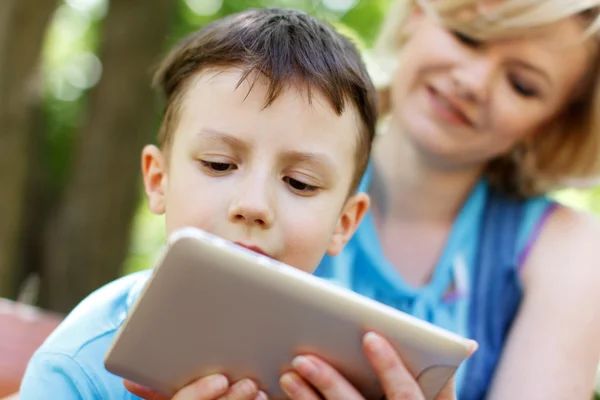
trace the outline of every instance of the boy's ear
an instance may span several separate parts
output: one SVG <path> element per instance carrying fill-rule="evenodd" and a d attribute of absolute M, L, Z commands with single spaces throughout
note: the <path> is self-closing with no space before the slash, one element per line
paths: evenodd
<path fill-rule="evenodd" d="M 360 192 L 353 195 L 347 200 L 343 208 L 334 231 L 329 245 L 327 249 L 327 254 L 333 256 L 339 254 L 348 241 L 349 241 L 361 222 L 370 205 L 370 199 L 368 194 Z"/>
<path fill-rule="evenodd" d="M 165 211 L 165 195 L 167 182 L 166 167 L 166 161 L 164 156 L 160 149 L 153 145 L 146 145 L 142 152 L 142 167 L 143 181 L 148 202 L 149 207 L 151 211 L 156 214 L 163 214 Z"/>

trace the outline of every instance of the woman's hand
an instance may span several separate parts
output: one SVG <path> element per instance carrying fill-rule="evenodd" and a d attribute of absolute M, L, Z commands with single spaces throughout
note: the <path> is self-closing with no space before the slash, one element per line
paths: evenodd
<path fill-rule="evenodd" d="M 226 398 L 228 400 L 268 400 L 266 394 L 258 389 L 256 383 L 249 379 L 243 379 L 231 385 L 225 376 L 217 374 L 205 377 L 195 381 L 180 390 L 172 397 L 167 396 L 158 392 L 126 380 L 123 381 L 125 387 L 128 391 L 141 398 L 147 400 L 214 400 Z"/>
<path fill-rule="evenodd" d="M 315 356 L 309 355 L 296 357 L 292 362 L 293 370 L 282 375 L 280 384 L 284 392 L 293 400 L 364 400 L 363 396 L 339 373 L 327 363 Z M 375 333 L 369 332 L 364 336 L 363 347 L 369 361 L 378 376 L 387 400 L 424 400 L 425 398 L 416 381 L 404 365 L 398 354 L 390 343 Z M 455 400 L 454 382 L 452 378 L 435 400 Z"/>

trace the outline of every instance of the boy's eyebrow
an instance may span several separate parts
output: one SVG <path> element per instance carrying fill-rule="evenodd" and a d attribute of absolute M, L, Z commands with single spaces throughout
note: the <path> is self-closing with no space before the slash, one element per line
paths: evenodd
<path fill-rule="evenodd" d="M 224 142 L 232 147 L 239 148 L 243 150 L 247 150 L 248 146 L 246 142 L 234 136 L 223 131 L 218 130 L 210 128 L 203 128 L 197 135 L 205 139 Z"/>
<path fill-rule="evenodd" d="M 295 162 L 304 162 L 320 166 L 322 168 L 326 171 L 335 172 L 335 165 L 332 160 L 330 156 L 325 153 L 320 153 L 304 152 L 300 151 L 290 150 L 282 153 L 282 158 L 287 160 L 291 160 Z"/>
<path fill-rule="evenodd" d="M 305 162 L 317 165 L 328 171 L 335 171 L 335 165 L 330 156 L 326 153 L 310 152 L 305 152 L 296 150 L 282 151 L 281 157 L 282 159 L 291 160 L 295 162 Z M 233 147 L 239 148 L 243 150 L 248 150 L 248 144 L 244 141 L 226 132 L 211 128 L 202 128 L 198 134 L 200 136 L 204 139 L 219 141 L 222 141 Z"/>

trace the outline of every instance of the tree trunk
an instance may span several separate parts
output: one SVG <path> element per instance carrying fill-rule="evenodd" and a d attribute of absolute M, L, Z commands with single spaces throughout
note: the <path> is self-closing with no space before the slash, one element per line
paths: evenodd
<path fill-rule="evenodd" d="M 0 0 L 0 7 L 0 194 L 0 271 L 0 297 L 16 297 L 19 277 L 17 258 L 25 210 L 24 203 L 30 153 L 29 116 L 32 104 L 39 100 L 36 84 L 37 69 L 47 25 L 57 5 L 57 0 Z"/>
<path fill-rule="evenodd" d="M 29 149 L 27 178 L 23 206 L 27 211 L 23 216 L 21 223 L 21 233 L 19 247 L 19 253 L 16 258 L 18 267 L 16 277 L 19 290 L 17 300 L 29 304 L 36 305 L 39 294 L 39 284 L 40 274 L 43 264 L 44 229 L 60 188 L 53 188 L 48 167 L 50 160 L 48 159 L 47 120 L 44 108 L 45 104 L 41 96 L 32 107 L 29 114 L 28 141 Z"/>
<path fill-rule="evenodd" d="M 130 231 L 140 192 L 140 156 L 142 146 L 153 138 L 156 131 L 157 109 L 151 87 L 151 72 L 161 55 L 176 4 L 175 0 L 130 0 L 111 2 L 104 24 L 100 55 L 103 67 L 102 78 L 91 94 L 88 112 L 79 135 L 71 171 L 63 198 L 45 230 L 45 263 L 42 277 L 41 298 L 43 306 L 61 312 L 67 312 L 83 298 L 102 285 L 118 277 L 129 246 Z"/>

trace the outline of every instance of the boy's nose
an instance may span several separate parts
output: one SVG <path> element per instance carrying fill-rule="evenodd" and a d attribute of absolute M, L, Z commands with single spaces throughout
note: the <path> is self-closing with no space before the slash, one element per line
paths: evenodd
<path fill-rule="evenodd" d="M 232 207 L 230 214 L 230 220 L 235 223 L 246 223 L 244 224 L 265 228 L 269 228 L 272 224 L 272 217 L 270 212 L 263 208 L 252 207 L 247 205 L 241 205 L 236 207 Z"/>
<path fill-rule="evenodd" d="M 233 202 L 229 208 L 229 218 L 231 222 L 238 223 L 243 223 L 252 226 L 260 227 L 265 229 L 271 227 L 274 219 L 274 214 L 272 209 L 269 205 L 268 196 L 266 193 L 260 193 L 256 190 L 245 191 L 238 200 Z"/>

